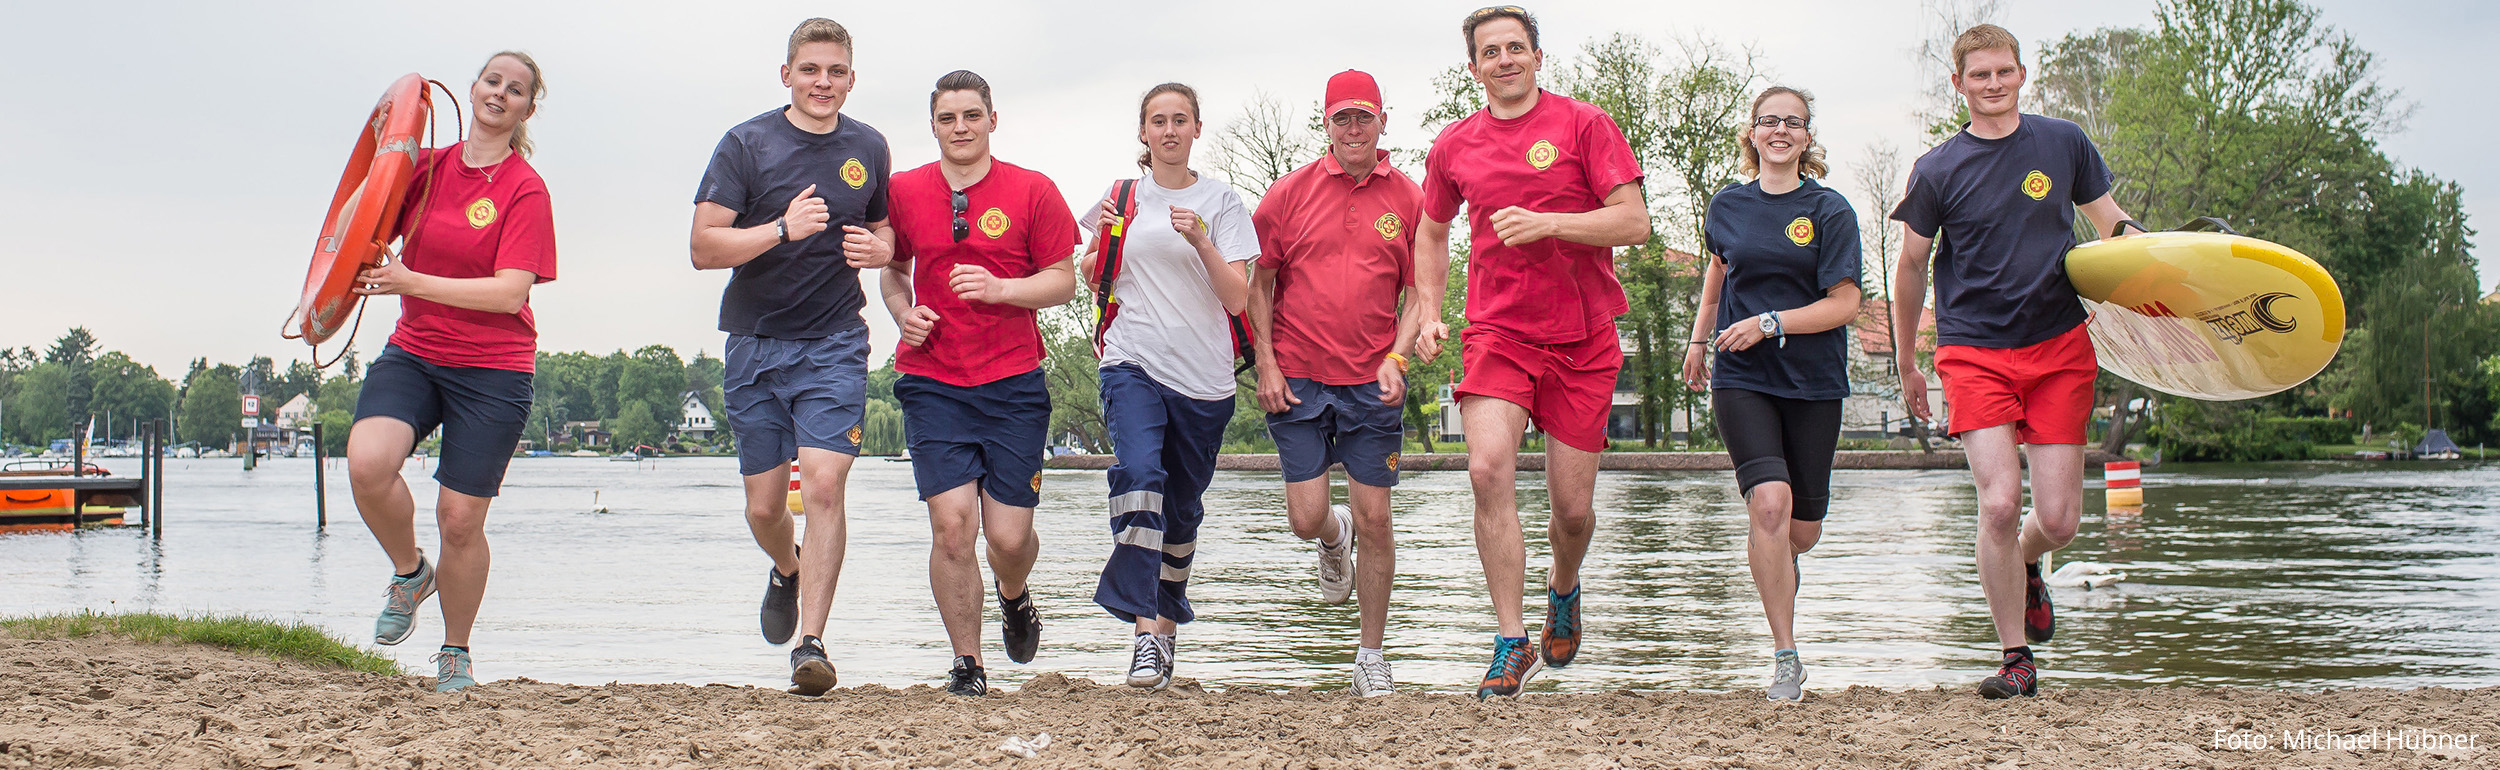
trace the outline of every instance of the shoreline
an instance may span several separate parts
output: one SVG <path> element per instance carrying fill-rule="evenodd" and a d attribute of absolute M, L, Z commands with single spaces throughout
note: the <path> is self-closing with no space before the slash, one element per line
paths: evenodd
<path fill-rule="evenodd" d="M 126 765 L 168 767 L 720 766 L 757 767 L 1338 767 L 1533 768 L 1702 767 L 2468 767 L 2489 761 L 2500 734 L 2500 687 L 2300 691 L 2247 688 L 2048 689 L 2038 698 L 1986 702 L 1965 689 L 1812 691 L 1804 704 L 1771 704 L 1753 693 L 1635 692 L 1530 695 L 1514 701 L 1479 702 L 1453 693 L 1367 699 L 1309 689 L 1200 691 L 1192 681 L 1158 694 L 1043 673 L 1019 689 L 967 700 L 927 687 L 854 686 L 814 699 L 754 687 L 623 684 L 580 686 L 507 679 L 455 694 L 432 693 L 425 678 L 319 668 L 203 646 L 138 643 L 107 637 L 58 640 L 0 637 L 0 669 L 16 687 L 0 688 L 0 768 Z M 1045 731 L 1051 742 L 1026 758 L 1000 747 L 1012 738 L 1035 744 Z M 2443 742 L 2369 740 L 2402 730 L 2453 737 Z M 2276 734 L 2331 738 L 2286 746 Z"/>
<path fill-rule="evenodd" d="M 1599 454 L 1599 471 L 1729 471 L 1735 468 L 1726 452 L 1638 451 L 1610 451 Z M 1834 469 L 1861 470 L 1955 470 L 1967 468 L 1967 460 L 1961 450 L 1940 450 L 1930 453 L 1913 450 L 1843 450 L 1835 453 Z M 1405 453 L 1398 458 L 1399 471 L 1467 471 L 1466 453 Z M 1219 454 L 1216 470 L 1274 472 L 1280 469 L 1277 454 Z M 1116 456 L 1075 454 L 1050 457 L 1044 464 L 1049 469 L 1106 470 L 1116 463 Z M 1543 452 L 1522 452 L 1517 455 L 1518 471 L 1542 471 L 1546 465 Z M 2089 449 L 2086 458 L 2087 467 L 2130 458 Z"/>

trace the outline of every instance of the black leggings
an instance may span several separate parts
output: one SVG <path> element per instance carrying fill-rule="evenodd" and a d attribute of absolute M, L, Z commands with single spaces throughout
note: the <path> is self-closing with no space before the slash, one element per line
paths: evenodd
<path fill-rule="evenodd" d="M 1773 396 L 1750 390 L 1725 388 L 1713 390 L 1713 409 L 1722 439 L 1735 466 L 1740 492 L 1747 495 L 1758 484 L 1775 481 L 1789 484 L 1792 492 L 1792 520 L 1821 521 L 1826 517 L 1830 498 L 1830 478 L 1842 414 L 1842 400 L 1801 400 Z"/>

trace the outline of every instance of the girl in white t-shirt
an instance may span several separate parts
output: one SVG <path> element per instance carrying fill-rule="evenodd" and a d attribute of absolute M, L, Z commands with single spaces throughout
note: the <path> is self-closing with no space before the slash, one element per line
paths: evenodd
<path fill-rule="evenodd" d="M 1141 105 L 1139 139 L 1146 147 L 1138 163 L 1147 172 L 1136 184 L 1136 214 L 1123 230 L 1123 260 L 1113 288 L 1120 309 L 1103 336 L 1100 395 L 1118 463 L 1109 470 L 1110 522 L 1116 544 L 1098 583 L 1096 601 L 1115 616 L 1134 623 L 1133 655 L 1127 679 L 1130 686 L 1161 689 L 1171 683 L 1176 626 L 1195 617 L 1185 592 L 1203 509 L 1202 499 L 1235 404 L 1231 315 L 1243 312 L 1249 294 L 1244 264 L 1258 255 L 1249 209 L 1225 182 L 1189 169 L 1190 153 L 1203 124 L 1196 91 L 1171 82 L 1147 91 Z M 1091 233 L 1118 223 L 1111 196 L 1107 193 L 1093 215 L 1080 223 Z"/>

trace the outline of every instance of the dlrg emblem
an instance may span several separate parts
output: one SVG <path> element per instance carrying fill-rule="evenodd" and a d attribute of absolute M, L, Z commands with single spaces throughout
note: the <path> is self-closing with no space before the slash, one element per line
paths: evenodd
<path fill-rule="evenodd" d="M 2044 200 L 2052 188 L 2051 180 L 2041 171 L 2033 170 L 2024 178 L 2021 189 L 2024 194 L 2034 200 Z"/>
<path fill-rule="evenodd" d="M 853 189 L 862 189 L 868 180 L 868 174 L 863 164 L 856 158 L 851 158 L 846 161 L 840 170 L 841 179 Z"/>
<path fill-rule="evenodd" d="M 1559 149 L 1549 141 L 1540 139 L 1529 148 L 1526 154 L 1526 161 L 1534 168 L 1541 171 L 1547 169 L 1555 163 L 1559 156 Z"/>
<path fill-rule="evenodd" d="M 1799 217 L 1792 221 L 1785 229 L 1788 239 L 1798 246 L 1807 246 L 1812 242 L 1814 235 L 1813 223 L 1807 217 Z"/>

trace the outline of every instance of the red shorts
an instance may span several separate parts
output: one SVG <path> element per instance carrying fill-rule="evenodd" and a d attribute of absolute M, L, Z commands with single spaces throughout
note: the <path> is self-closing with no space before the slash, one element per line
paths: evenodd
<path fill-rule="evenodd" d="M 1934 361 L 1950 411 L 1948 435 L 2012 423 L 2017 425 L 2022 444 L 2083 444 L 2086 440 L 2086 426 L 2093 403 L 2098 368 L 2091 338 L 2084 325 L 2080 325 L 2048 340 L 2024 347 L 1999 349 L 1957 345 L 1939 346 Z"/>
<path fill-rule="evenodd" d="M 1624 360 L 1615 326 L 1611 324 L 1579 341 L 1546 345 L 1521 342 L 1481 326 L 1472 326 L 1461 332 L 1463 377 L 1455 392 L 1458 397 L 1481 396 L 1500 399 L 1525 407 L 1536 426 L 1558 442 L 1591 452 L 1603 451 L 1608 445 L 1605 429 L 1619 372 Z"/>

